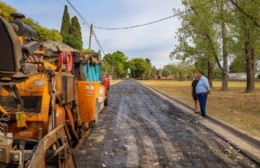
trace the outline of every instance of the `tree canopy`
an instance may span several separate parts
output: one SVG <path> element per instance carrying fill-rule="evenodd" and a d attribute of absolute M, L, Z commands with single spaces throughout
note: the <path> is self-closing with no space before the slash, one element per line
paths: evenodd
<path fill-rule="evenodd" d="M 68 12 L 68 9 L 67 5 L 65 5 L 62 19 L 61 29 L 60 33 L 63 35 L 70 34 L 70 24 L 71 26 L 70 20 L 70 16 Z"/>
<path fill-rule="evenodd" d="M 138 79 L 142 78 L 147 79 L 154 78 L 156 75 L 157 71 L 156 67 L 152 65 L 151 60 L 148 58 L 142 59 L 144 58 L 134 58 L 130 60 L 129 61 L 127 57 L 123 52 L 119 51 L 117 51 L 111 54 L 107 54 L 103 57 L 102 64 L 102 70 L 104 73 L 112 75 L 112 77 L 116 79 L 121 78 L 125 78 L 125 77 L 130 75 L 130 77 Z"/>
<path fill-rule="evenodd" d="M 166 78 L 170 77 L 170 78 L 179 80 L 181 81 L 185 79 L 192 79 L 193 75 L 195 72 L 195 67 L 187 62 L 182 62 L 178 64 L 169 64 L 163 67 L 162 72 L 162 76 Z"/>
<path fill-rule="evenodd" d="M 15 12 L 17 10 L 12 7 L 8 5 L 3 2 L 0 2 L 0 7 L 2 15 L 2 16 L 8 20 L 11 20 L 12 19 L 11 14 Z"/>
<path fill-rule="evenodd" d="M 181 0 L 187 12 L 179 16 L 183 24 L 176 33 L 179 43 L 175 46 L 173 51 L 170 55 L 171 58 L 177 58 L 177 59 L 189 61 L 194 64 L 197 70 L 202 70 L 207 73 L 211 85 L 215 74 L 220 72 L 222 80 L 222 90 L 228 90 L 228 62 L 232 56 L 234 61 L 239 61 L 240 71 L 244 66 L 247 77 L 247 83 L 246 92 L 250 92 L 254 90 L 255 76 L 255 65 L 257 57 L 258 47 L 260 43 L 256 42 L 259 40 L 259 29 L 260 15 L 259 17 L 260 6 L 258 2 L 253 0 L 215 0 L 211 2 L 206 2 L 203 0 Z M 238 69 L 233 66 L 232 69 L 234 70 Z"/>
<path fill-rule="evenodd" d="M 131 77 L 138 79 L 142 79 L 140 78 L 145 77 L 147 72 L 148 68 L 147 62 L 142 58 L 136 58 L 132 59 L 132 60 L 128 62 L 128 68 L 130 69 Z"/>
<path fill-rule="evenodd" d="M 123 52 L 119 51 L 117 51 L 111 54 L 106 54 L 103 59 L 103 68 L 104 72 L 112 74 L 116 78 L 122 78 L 126 77 L 127 71 L 127 59 L 128 59 Z"/>
<path fill-rule="evenodd" d="M 73 16 L 70 20 L 70 16 L 68 12 L 68 8 L 65 4 L 64 11 L 62 19 L 61 29 L 60 31 L 63 38 L 63 42 L 76 49 L 81 50 L 82 50 L 83 46 L 82 35 L 81 31 L 81 27 L 77 17 L 75 16 Z"/>

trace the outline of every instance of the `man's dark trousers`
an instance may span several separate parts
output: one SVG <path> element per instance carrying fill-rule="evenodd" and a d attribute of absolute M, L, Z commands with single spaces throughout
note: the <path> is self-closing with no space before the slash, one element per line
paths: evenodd
<path fill-rule="evenodd" d="M 201 116 L 204 117 L 205 117 L 206 113 L 206 107 L 207 97 L 207 93 L 201 93 L 197 95 L 199 96 L 198 97 L 201 111 Z"/>

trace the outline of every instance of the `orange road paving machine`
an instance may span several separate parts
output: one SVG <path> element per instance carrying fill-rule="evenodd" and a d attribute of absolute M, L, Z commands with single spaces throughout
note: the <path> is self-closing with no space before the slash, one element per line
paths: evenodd
<path fill-rule="evenodd" d="M 34 39 L 36 33 L 32 28 L 21 21 L 24 16 L 18 13 L 13 14 L 14 19 L 10 23 L 0 16 L 0 119 L 0 167 L 6 166 L 19 167 L 45 167 L 49 166 L 62 167 L 75 167 L 72 150 L 82 139 L 88 135 L 98 114 L 103 108 L 107 98 L 106 88 L 101 84 L 100 59 L 100 54 L 85 55 L 74 49 L 64 44 L 52 41 L 43 42 L 39 42 Z"/>

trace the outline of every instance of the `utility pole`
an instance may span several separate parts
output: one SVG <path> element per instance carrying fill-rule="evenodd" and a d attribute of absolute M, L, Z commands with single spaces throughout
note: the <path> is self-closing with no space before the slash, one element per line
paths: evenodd
<path fill-rule="evenodd" d="M 93 24 L 91 24 L 90 29 L 89 42 L 89 49 L 91 49 L 91 44 L 93 31 Z"/>

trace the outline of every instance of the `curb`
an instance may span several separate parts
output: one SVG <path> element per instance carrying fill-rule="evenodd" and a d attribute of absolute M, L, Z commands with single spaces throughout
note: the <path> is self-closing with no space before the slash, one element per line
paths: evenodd
<path fill-rule="evenodd" d="M 207 119 L 201 119 L 201 117 L 193 112 L 194 110 L 193 108 L 188 105 L 165 94 L 160 91 L 157 90 L 145 85 L 138 81 L 139 84 L 148 89 L 173 105 L 182 111 L 191 115 L 202 125 L 214 133 L 222 139 L 229 143 L 234 147 L 247 156 L 253 161 L 258 164 L 260 164 L 260 139 L 249 135 L 243 131 L 223 122 L 212 116 L 207 115 Z"/>

